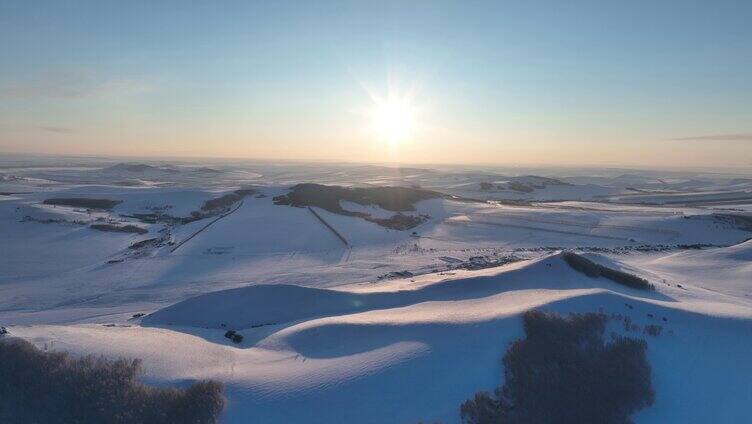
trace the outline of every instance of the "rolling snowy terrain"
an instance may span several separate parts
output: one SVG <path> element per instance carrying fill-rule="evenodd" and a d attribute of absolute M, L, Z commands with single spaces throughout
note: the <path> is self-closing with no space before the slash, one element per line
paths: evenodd
<path fill-rule="evenodd" d="M 557 312 L 597 312 L 609 315 L 609 331 L 647 339 L 656 403 L 633 416 L 636 423 L 747 422 L 752 393 L 752 229 L 752 178 L 749 174 L 613 169 L 499 169 L 286 163 L 196 162 L 160 162 L 9 156 L 0 159 L 0 326 L 44 349 L 143 358 L 147 381 L 161 385 L 181 385 L 207 377 L 224 382 L 229 403 L 222 422 L 459 422 L 459 405 L 479 390 L 494 390 L 502 373 L 500 359 L 510 342 L 522 336 L 520 313 L 533 309 Z M 571 251 L 597 264 L 643 278 L 655 287 L 654 292 L 630 288 L 603 277 L 593 278 L 571 267 L 561 252 Z M 314 190 L 295 198 L 295 185 L 315 183 Z M 243 336 L 237 344 L 224 335 L 229 329 Z"/>

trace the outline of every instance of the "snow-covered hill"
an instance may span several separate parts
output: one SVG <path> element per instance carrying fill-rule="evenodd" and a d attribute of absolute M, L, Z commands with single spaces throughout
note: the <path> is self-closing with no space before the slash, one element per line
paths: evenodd
<path fill-rule="evenodd" d="M 635 423 L 745 422 L 752 397 L 752 367 L 747 360 L 752 353 L 752 283 L 751 200 L 736 194 L 750 191 L 749 175 L 619 170 L 475 169 L 306 164 L 129 162 L 81 159 L 57 165 L 47 160 L 36 166 L 7 163 L 0 181 L 0 325 L 43 348 L 142 358 L 149 382 L 176 386 L 201 377 L 224 381 L 230 403 L 222 422 L 458 422 L 458 405 L 478 391 L 494 389 L 502 372 L 500 359 L 510 342 L 522 335 L 520 313 L 536 308 L 557 312 L 597 312 L 609 315 L 609 331 L 647 339 L 656 403 L 634 416 Z M 406 207 L 366 196 L 309 204 L 274 202 L 301 182 L 371 189 L 357 192 L 389 192 L 383 186 L 440 194 L 413 199 Z M 567 249 L 603 266 L 645 278 L 657 288 L 654 292 L 631 289 L 604 278 L 591 278 L 571 268 L 560 254 Z M 397 213 L 415 218 L 409 229 L 381 225 Z M 237 345 L 223 335 L 230 329 L 244 337 Z M 644 333 L 647 325 L 661 326 L 658 337 Z"/>
<path fill-rule="evenodd" d="M 656 405 L 636 416 L 637 423 L 682 422 L 715 420 L 733 422 L 745 419 L 752 392 L 747 382 L 752 375 L 752 366 L 746 360 L 752 352 L 752 343 L 739 335 L 752 331 L 752 305 L 728 304 L 717 298 L 703 303 L 700 312 L 695 310 L 701 291 L 660 284 L 656 293 L 629 289 L 602 278 L 592 279 L 570 268 L 558 254 L 485 271 L 459 271 L 454 275 L 427 275 L 410 280 L 354 284 L 333 290 L 309 289 L 292 286 L 257 286 L 202 295 L 156 312 L 142 321 L 148 327 L 56 326 L 13 327 L 14 332 L 24 337 L 75 351 L 144 357 L 149 377 L 160 382 L 214 377 L 227 382 L 231 404 L 224 417 L 226 422 L 415 422 L 419 420 L 457 422 L 459 404 L 477 391 L 493 389 L 501 372 L 499 359 L 509 342 L 521 335 L 519 313 L 532 308 L 561 312 L 601 312 L 610 315 L 612 330 L 647 339 L 656 393 Z M 237 346 L 222 336 L 228 327 L 244 335 L 244 341 Z M 649 324 L 662 326 L 660 336 L 643 335 L 642 327 Z M 622 321 L 629 316 L 633 327 L 626 332 Z"/>

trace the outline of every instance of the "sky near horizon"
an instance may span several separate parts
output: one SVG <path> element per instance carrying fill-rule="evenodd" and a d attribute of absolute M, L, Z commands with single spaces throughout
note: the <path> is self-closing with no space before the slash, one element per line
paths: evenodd
<path fill-rule="evenodd" d="M 6 1 L 0 2 L 0 153 L 29 153 L 301 159 L 364 162 L 741 167 L 752 166 L 752 2 L 740 1 L 403 1 L 193 2 L 171 1 Z"/>

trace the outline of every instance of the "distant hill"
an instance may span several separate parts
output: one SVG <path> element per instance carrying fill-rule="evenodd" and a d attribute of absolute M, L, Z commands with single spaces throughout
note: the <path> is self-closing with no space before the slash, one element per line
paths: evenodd
<path fill-rule="evenodd" d="M 134 163 L 118 163 L 118 164 L 105 168 L 102 171 L 106 173 L 136 173 L 140 174 L 149 173 L 179 173 L 179 170 L 169 167 L 160 167 L 146 164 Z"/>

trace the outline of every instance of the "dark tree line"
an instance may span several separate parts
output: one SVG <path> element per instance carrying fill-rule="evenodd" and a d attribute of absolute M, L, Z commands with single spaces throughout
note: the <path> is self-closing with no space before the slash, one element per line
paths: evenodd
<path fill-rule="evenodd" d="M 614 335 L 607 343 L 603 337 L 607 317 L 599 314 L 576 314 L 565 317 L 530 310 L 523 317 L 526 338 L 513 342 L 503 358 L 505 383 L 492 394 L 480 392 L 461 406 L 461 417 L 464 424 L 580 424 L 584 423 L 623 424 L 630 423 L 630 415 L 653 404 L 654 396 L 651 380 L 651 368 L 646 357 L 646 341 Z"/>
<path fill-rule="evenodd" d="M 140 361 L 124 359 L 111 360 L 100 357 L 86 356 L 77 359 L 65 352 L 46 352 L 21 339 L 4 337 L 0 342 L 0 423 L 14 424 L 19 423 L 187 423 L 195 424 L 214 423 L 223 409 L 225 400 L 222 394 L 222 385 L 214 381 L 200 381 L 184 389 L 150 387 L 135 380 L 140 370 Z"/>

